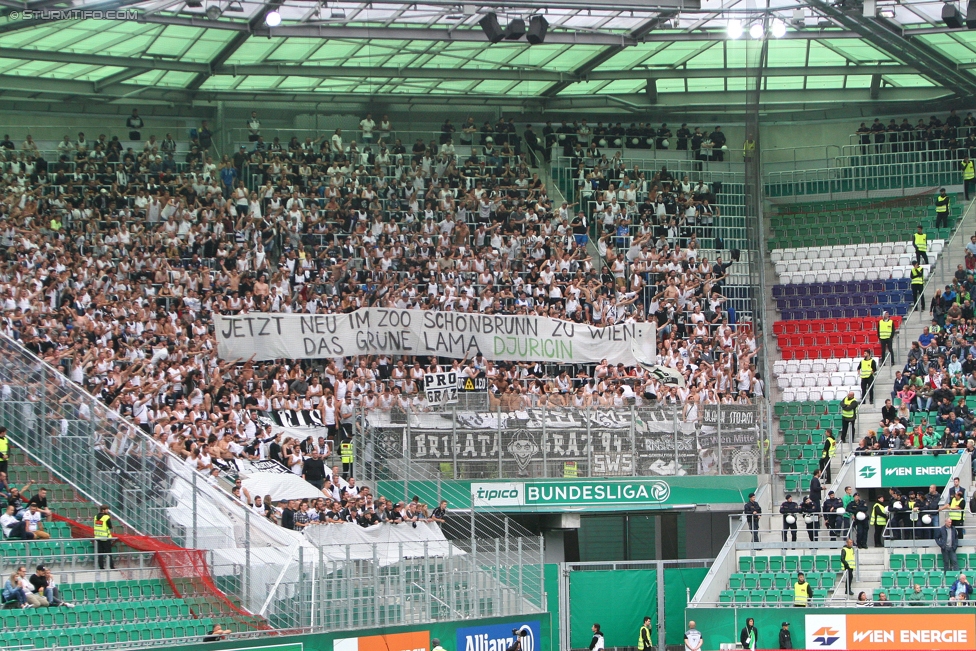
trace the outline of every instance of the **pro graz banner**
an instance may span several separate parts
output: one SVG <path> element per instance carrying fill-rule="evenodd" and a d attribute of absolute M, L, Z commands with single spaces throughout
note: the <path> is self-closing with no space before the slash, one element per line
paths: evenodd
<path fill-rule="evenodd" d="M 588 463 L 588 476 L 718 474 L 720 457 L 724 474 L 746 475 L 759 473 L 758 412 L 756 406 L 724 405 L 719 409 L 706 405 L 699 422 L 684 422 L 680 406 L 644 407 L 630 409 L 534 409 L 512 412 L 479 412 L 451 410 L 440 413 L 412 414 L 407 423 L 394 422 L 387 413 L 373 412 L 366 419 L 375 441 L 385 457 L 399 458 L 407 456 L 412 460 L 438 462 L 458 460 L 513 464 L 525 472 L 532 464 L 573 461 Z"/>
<path fill-rule="evenodd" d="M 655 352 L 655 331 L 653 323 L 631 323 L 605 327 L 597 327 L 544 317 L 520 315 L 494 315 L 379 308 L 363 308 L 347 314 L 318 315 L 255 313 L 230 316 L 214 315 L 219 356 L 226 360 L 256 360 L 319 358 L 380 354 L 409 355 L 432 355 L 460 359 L 482 353 L 486 359 L 502 361 L 549 361 L 563 363 L 595 363 L 605 358 L 611 363 L 637 364 L 631 347 L 635 343 L 646 355 Z"/>

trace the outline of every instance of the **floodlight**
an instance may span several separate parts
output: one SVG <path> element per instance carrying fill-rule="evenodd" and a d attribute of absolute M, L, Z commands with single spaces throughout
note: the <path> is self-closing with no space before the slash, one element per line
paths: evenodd
<path fill-rule="evenodd" d="M 763 27 L 761 23 L 755 23 L 750 27 L 749 32 L 751 38 L 756 39 L 761 39 L 763 36 Z"/>
<path fill-rule="evenodd" d="M 741 22 L 737 19 L 733 19 L 728 22 L 727 30 L 727 34 L 729 38 L 733 39 L 737 39 L 742 36 L 743 30 Z"/>
<path fill-rule="evenodd" d="M 265 17 L 265 21 L 268 27 L 277 27 L 281 22 L 281 15 L 276 9 L 267 13 Z"/>
<path fill-rule="evenodd" d="M 775 38 L 781 38 L 785 35 L 787 30 L 785 23 L 778 19 L 774 19 L 772 23 L 771 30 L 772 33 Z"/>

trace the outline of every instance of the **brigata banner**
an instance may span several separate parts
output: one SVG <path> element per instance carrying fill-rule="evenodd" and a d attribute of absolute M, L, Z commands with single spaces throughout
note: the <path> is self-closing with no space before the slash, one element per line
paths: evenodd
<path fill-rule="evenodd" d="M 754 477 L 692 477 L 661 479 L 635 478 L 630 479 L 578 480 L 498 481 L 472 482 L 470 492 L 473 506 L 516 511 L 522 510 L 544 512 L 605 512 L 608 507 L 614 510 L 651 510 L 677 507 L 694 507 L 698 505 L 735 504 L 744 503 L 749 493 L 755 490 L 756 481 Z"/>
<path fill-rule="evenodd" d="M 876 456 L 858 456 L 855 460 L 855 485 L 858 488 L 913 487 L 934 484 L 943 488 L 951 477 L 960 458 L 955 452 L 948 454 L 907 454 Z"/>
<path fill-rule="evenodd" d="M 805 616 L 805 649 L 887 651 L 928 649 L 935 650 L 970 650 L 976 648 L 976 613 L 947 614 L 943 613 L 907 614 L 903 611 L 896 614 L 826 614 Z"/>
<path fill-rule="evenodd" d="M 378 308 L 363 308 L 347 314 L 316 315 L 255 313 L 230 316 L 214 315 L 219 356 L 226 360 L 256 360 L 322 358 L 377 354 L 430 355 L 460 359 L 482 353 L 486 359 L 504 361 L 549 361 L 563 363 L 595 363 L 605 358 L 612 364 L 636 365 L 632 345 L 650 356 L 655 353 L 655 326 L 647 323 L 629 323 L 605 327 L 597 327 L 544 317 L 521 315 L 498 315 Z"/>

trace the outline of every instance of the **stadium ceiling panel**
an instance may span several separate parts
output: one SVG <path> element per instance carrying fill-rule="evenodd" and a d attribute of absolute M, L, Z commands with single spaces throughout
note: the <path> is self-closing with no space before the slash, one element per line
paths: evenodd
<path fill-rule="evenodd" d="M 0 99 L 85 97 L 111 103 L 138 96 L 141 101 L 181 104 L 267 100 L 320 102 L 331 94 L 337 102 L 469 103 L 482 106 L 520 106 L 557 111 L 583 108 L 638 112 L 691 104 L 704 107 L 728 105 L 756 71 L 748 66 L 763 39 L 768 40 L 763 101 L 766 106 L 809 106 L 824 102 L 825 90 L 849 105 L 877 102 L 948 101 L 976 97 L 976 31 L 947 28 L 941 19 L 943 2 L 895 0 L 815 0 L 768 0 L 763 9 L 746 0 L 509 0 L 468 4 L 462 1 L 428 0 L 422 3 L 275 0 L 0 0 Z M 549 24 L 542 43 L 530 44 L 523 38 L 490 43 L 479 22 L 492 13 L 503 30 L 511 20 L 543 16 Z M 120 20 L 95 20 L 79 11 L 115 11 Z M 738 25 L 741 35 L 734 39 L 729 25 Z"/>

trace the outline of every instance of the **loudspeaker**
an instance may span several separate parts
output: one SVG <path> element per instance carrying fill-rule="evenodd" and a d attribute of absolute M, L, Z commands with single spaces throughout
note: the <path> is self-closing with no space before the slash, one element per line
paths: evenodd
<path fill-rule="evenodd" d="M 970 29 L 976 29 L 976 0 L 970 0 L 967 6 L 966 17 L 966 26 Z"/>
<path fill-rule="evenodd" d="M 508 24 L 505 31 L 504 38 L 508 40 L 517 40 L 524 36 L 526 31 L 525 21 L 520 18 L 512 18 Z"/>
<path fill-rule="evenodd" d="M 531 17 L 526 38 L 530 44 L 540 44 L 544 42 L 548 26 L 548 22 L 546 18 L 540 15 L 535 15 Z"/>
<path fill-rule="evenodd" d="M 740 261 L 741 253 L 739 249 L 732 249 L 730 255 L 732 260 L 736 262 Z"/>
<path fill-rule="evenodd" d="M 949 28 L 961 28 L 963 24 L 961 15 L 957 8 L 952 4 L 947 3 L 943 5 L 942 14 L 942 20 Z"/>
<path fill-rule="evenodd" d="M 504 33 L 498 22 L 497 15 L 494 13 L 487 13 L 479 22 L 479 24 L 485 33 L 490 43 L 499 43 L 504 37 Z"/>

